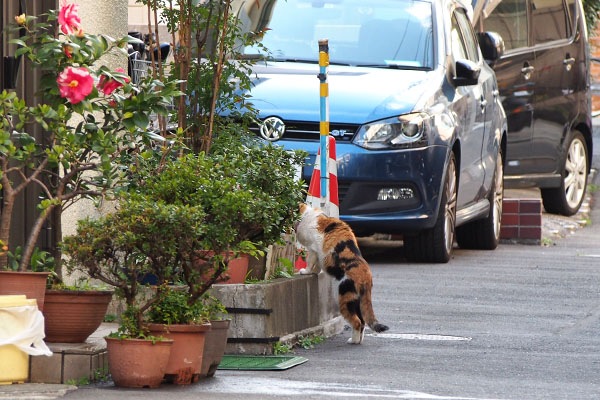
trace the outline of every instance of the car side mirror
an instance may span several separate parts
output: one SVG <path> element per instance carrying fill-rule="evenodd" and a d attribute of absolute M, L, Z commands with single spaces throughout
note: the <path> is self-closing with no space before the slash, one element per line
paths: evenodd
<path fill-rule="evenodd" d="M 477 64 L 469 60 L 456 60 L 455 71 L 456 75 L 453 81 L 456 86 L 462 86 L 473 85 L 477 84 L 481 69 Z"/>
<path fill-rule="evenodd" d="M 480 48 L 483 56 L 486 61 L 489 65 L 494 62 L 500 58 L 504 53 L 505 48 L 503 39 L 498 33 L 494 32 L 482 32 L 477 34 L 478 39 Z"/>

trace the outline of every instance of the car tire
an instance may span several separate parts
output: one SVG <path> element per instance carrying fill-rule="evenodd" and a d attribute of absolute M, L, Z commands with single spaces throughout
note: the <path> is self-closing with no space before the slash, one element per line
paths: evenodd
<path fill-rule="evenodd" d="M 486 218 L 476 220 L 456 228 L 456 237 L 458 245 L 464 249 L 469 249 L 492 250 L 496 248 L 500 240 L 501 221 L 502 217 L 503 197 L 504 188 L 503 181 L 504 176 L 503 172 L 503 160 L 502 153 L 499 153 L 497 158 L 495 171 L 493 180 L 488 197 L 490 204 L 490 210 Z"/>
<path fill-rule="evenodd" d="M 405 257 L 412 262 L 424 262 L 447 263 L 451 256 L 455 235 L 456 208 L 457 192 L 457 169 L 455 155 L 451 153 L 447 168 L 438 215 L 435 225 L 431 228 L 414 235 L 404 237 L 404 247 Z"/>
<path fill-rule="evenodd" d="M 568 143 L 567 152 L 562 165 L 561 172 L 561 186 L 557 188 L 545 188 L 541 189 L 541 193 L 544 207 L 546 212 L 568 216 L 574 215 L 579 209 L 583 201 L 587 184 L 587 175 L 589 162 L 587 145 L 585 139 L 581 133 L 573 130 L 570 139 Z"/>

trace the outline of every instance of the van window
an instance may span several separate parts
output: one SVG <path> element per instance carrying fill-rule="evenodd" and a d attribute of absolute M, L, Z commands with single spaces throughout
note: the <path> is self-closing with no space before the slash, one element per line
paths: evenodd
<path fill-rule="evenodd" d="M 564 5 L 562 0 L 532 0 L 532 13 L 533 19 L 532 24 L 534 29 L 533 33 L 534 39 L 534 43 L 537 44 L 564 39 L 570 36 L 567 28 L 568 24 L 568 20 Z"/>
<path fill-rule="evenodd" d="M 484 22 L 484 30 L 498 33 L 504 41 L 505 46 L 505 50 L 520 48 L 528 46 L 528 25 L 527 4 L 526 0 L 502 0 L 487 18 Z"/>
<path fill-rule="evenodd" d="M 568 19 L 569 23 L 567 29 L 568 27 L 568 36 L 571 37 L 573 36 L 573 32 L 576 30 L 577 16 L 577 10 L 576 1 L 574 0 L 566 0 L 567 7 L 568 13 Z"/>

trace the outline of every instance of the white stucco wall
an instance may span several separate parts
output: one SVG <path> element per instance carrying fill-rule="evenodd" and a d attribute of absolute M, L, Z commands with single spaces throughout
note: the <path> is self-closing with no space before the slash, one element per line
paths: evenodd
<path fill-rule="evenodd" d="M 80 10 L 79 15 L 81 19 L 81 25 L 85 32 L 93 34 L 105 34 L 116 39 L 127 35 L 128 27 L 128 0 L 76 0 L 76 3 L 80 5 Z M 88 217 L 96 217 L 113 208 L 110 204 L 104 204 L 99 210 L 94 206 L 93 202 L 86 200 L 80 200 L 63 212 L 62 219 L 62 231 L 63 237 L 75 233 L 78 220 Z M 103 62 L 112 69 L 121 68 L 127 69 L 127 59 L 125 55 L 114 56 L 106 58 Z"/>

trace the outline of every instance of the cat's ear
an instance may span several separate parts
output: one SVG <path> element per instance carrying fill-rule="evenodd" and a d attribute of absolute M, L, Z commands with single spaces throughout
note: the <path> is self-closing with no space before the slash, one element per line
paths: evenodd
<path fill-rule="evenodd" d="M 299 208 L 301 214 L 303 214 L 306 209 L 308 206 L 306 204 L 302 203 L 300 203 Z"/>

